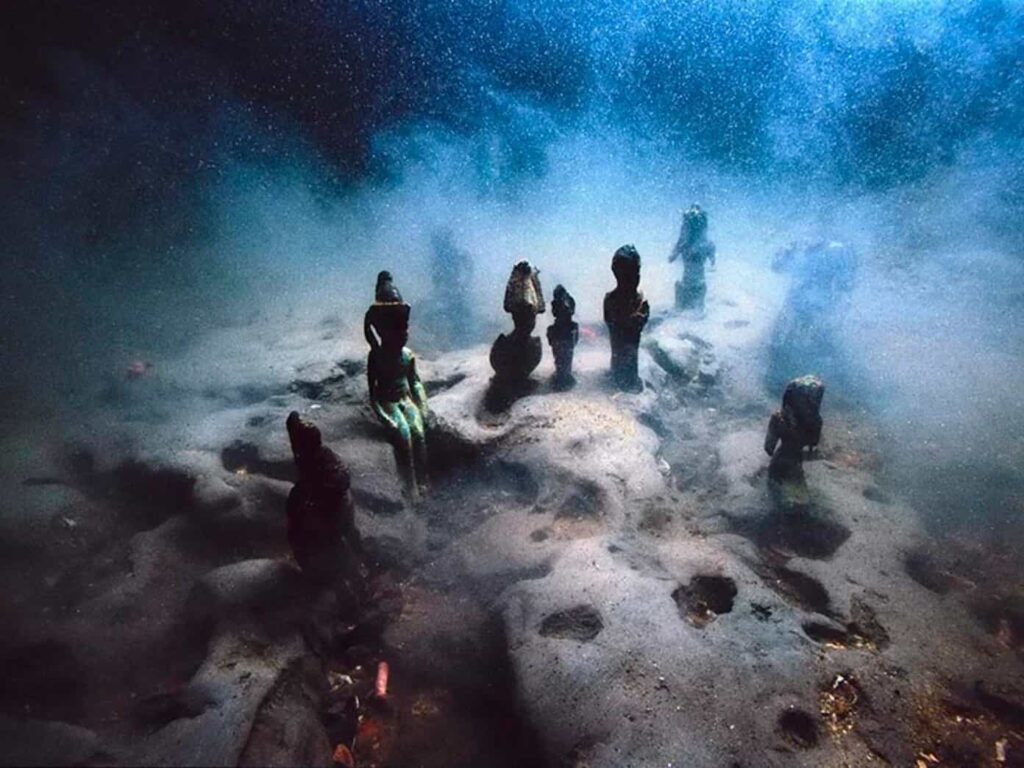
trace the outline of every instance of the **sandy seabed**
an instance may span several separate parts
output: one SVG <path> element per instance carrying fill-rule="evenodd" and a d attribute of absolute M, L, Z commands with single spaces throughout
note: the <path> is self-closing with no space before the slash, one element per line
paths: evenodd
<path fill-rule="evenodd" d="M 432 491 L 415 507 L 402 497 L 389 448 L 366 403 L 365 352 L 358 330 L 331 323 L 284 328 L 255 325 L 208 334 L 179 359 L 158 360 L 138 379 L 113 380 L 98 393 L 95 407 L 70 420 L 10 433 L 2 477 L 10 498 L 1 518 L 5 634 L 0 641 L 0 762 L 7 764 L 330 765 L 340 743 L 352 748 L 356 765 L 435 766 L 1024 766 L 1024 608 L 1017 563 L 967 540 L 941 542 L 925 534 L 917 513 L 879 480 L 882 460 L 872 425 L 826 398 L 824 444 L 806 467 L 809 496 L 797 509 L 780 505 L 769 491 L 762 433 L 775 401 L 748 372 L 764 353 L 773 310 L 740 293 L 712 299 L 705 318 L 661 315 L 648 327 L 640 359 L 643 393 L 616 393 L 606 383 L 607 341 L 596 328 L 576 350 L 577 387 L 556 393 L 547 349 L 534 391 L 498 414 L 484 408 L 490 373 L 485 346 L 420 359 L 431 403 Z M 373 605 L 324 632 L 324 608 L 289 557 L 283 515 L 294 472 L 283 419 L 294 408 L 315 422 L 351 470 L 358 521 L 373 565 Z M 388 701 L 373 703 L 366 696 L 381 659 L 392 668 Z"/>

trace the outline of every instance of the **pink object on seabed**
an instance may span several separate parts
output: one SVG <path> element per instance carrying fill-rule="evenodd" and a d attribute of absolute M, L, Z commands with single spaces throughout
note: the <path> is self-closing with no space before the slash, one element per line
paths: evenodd
<path fill-rule="evenodd" d="M 126 367 L 126 377 L 130 379 L 135 379 L 140 378 L 147 374 L 152 367 L 151 363 L 140 360 L 134 360 Z"/>
<path fill-rule="evenodd" d="M 386 661 L 380 661 L 378 666 L 375 684 L 375 695 L 380 698 L 385 698 L 387 695 L 387 691 L 389 672 L 389 667 Z"/>

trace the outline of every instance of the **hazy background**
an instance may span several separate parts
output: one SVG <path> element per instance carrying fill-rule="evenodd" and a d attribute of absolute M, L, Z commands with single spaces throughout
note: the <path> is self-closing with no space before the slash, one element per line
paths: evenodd
<path fill-rule="evenodd" d="M 845 352 L 861 372 L 858 394 L 885 427 L 894 483 L 913 494 L 929 518 L 998 535 L 1024 527 L 1024 406 L 1024 2 L 796 0 L 789 2 L 346 2 L 336 3 L 186 2 L 7 2 L 0 11 L 0 256 L 3 276 L 2 393 L 7 414 L 42 416 L 79 402 L 99 378 L 128 364 L 184 348 L 207 327 L 332 314 L 353 322 L 366 308 L 377 269 L 392 268 L 408 300 L 429 296 L 429 235 L 445 225 L 476 259 L 472 286 L 480 313 L 497 315 L 510 263 L 523 256 L 540 265 L 547 292 L 563 280 L 578 298 L 581 320 L 595 320 L 613 249 L 635 242 L 645 260 L 645 286 L 654 303 L 669 306 L 675 272 L 664 264 L 685 207 L 697 200 L 708 210 L 721 261 L 766 271 L 748 290 L 781 290 L 767 271 L 773 251 L 797 237 L 835 237 L 856 246 L 862 261 L 840 331 Z"/>

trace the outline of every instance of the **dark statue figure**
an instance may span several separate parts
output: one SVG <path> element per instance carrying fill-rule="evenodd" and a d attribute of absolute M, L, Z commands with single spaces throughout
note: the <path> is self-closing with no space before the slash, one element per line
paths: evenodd
<path fill-rule="evenodd" d="M 514 266 L 506 287 L 504 302 L 504 310 L 512 315 L 514 330 L 509 334 L 501 334 L 493 344 L 490 354 L 490 363 L 496 374 L 496 381 L 501 387 L 508 388 L 526 384 L 531 374 L 540 362 L 542 355 L 541 338 L 532 335 L 536 325 L 536 316 L 545 312 L 545 304 L 537 270 L 526 261 L 521 261 Z"/>
<path fill-rule="evenodd" d="M 788 382 L 784 392 L 781 409 L 772 414 L 767 429 L 764 446 L 766 453 L 772 457 L 769 467 L 769 476 L 777 482 L 802 481 L 802 465 L 804 448 L 812 449 L 819 444 L 822 428 L 820 409 L 826 387 L 817 376 L 806 375 Z"/>
<path fill-rule="evenodd" d="M 343 606 L 357 607 L 363 591 L 364 580 L 361 539 L 355 524 L 354 505 L 351 494 L 349 472 L 336 453 L 322 444 L 321 433 L 316 426 L 293 411 L 288 417 L 286 423 L 297 472 L 297 481 L 287 499 L 287 537 L 296 561 L 306 576 L 317 586 L 332 589 Z"/>
<path fill-rule="evenodd" d="M 670 263 L 682 259 L 684 269 L 682 280 L 675 284 L 676 304 L 677 309 L 694 309 L 703 310 L 707 289 L 705 277 L 705 261 L 714 267 L 716 252 L 715 246 L 707 237 L 708 221 L 706 212 L 701 209 L 699 205 L 694 204 L 691 208 L 684 212 L 681 230 L 678 240 L 669 258 Z"/>
<path fill-rule="evenodd" d="M 642 390 L 643 386 L 638 375 L 638 351 L 641 334 L 649 318 L 650 312 L 649 306 L 642 292 L 638 290 L 641 265 L 640 255 L 633 245 L 624 245 L 615 252 L 612 262 L 612 270 L 617 282 L 616 288 L 604 296 L 604 318 L 608 328 L 611 341 L 611 370 L 614 382 L 621 390 L 634 391 Z"/>
<path fill-rule="evenodd" d="M 375 301 L 367 311 L 364 320 L 364 331 L 371 348 L 368 359 L 367 372 L 370 401 L 375 414 L 386 429 L 394 447 L 398 469 L 408 493 L 415 500 L 427 484 L 427 461 L 425 431 L 425 419 L 427 412 L 427 396 L 417 373 L 415 355 L 405 346 L 408 340 L 410 308 L 403 300 L 389 273 L 385 271 L 378 274 Z"/>
<path fill-rule="evenodd" d="M 554 321 L 547 331 L 547 337 L 553 353 L 556 370 L 554 380 L 555 388 L 570 388 L 575 382 L 572 371 L 574 352 L 578 339 L 578 324 L 572 320 L 575 310 L 575 300 L 563 286 L 559 285 L 555 288 L 551 305 Z"/>

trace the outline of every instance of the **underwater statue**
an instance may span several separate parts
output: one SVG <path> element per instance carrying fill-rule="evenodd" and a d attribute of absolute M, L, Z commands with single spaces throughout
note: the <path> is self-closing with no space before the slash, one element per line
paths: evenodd
<path fill-rule="evenodd" d="M 783 306 L 775 323 L 768 349 L 769 357 L 767 383 L 770 388 L 779 387 L 804 370 L 814 370 L 832 382 L 849 382 L 854 373 L 842 342 L 842 330 L 858 270 L 858 255 L 854 249 L 838 241 L 820 240 L 795 243 L 775 254 L 771 265 L 773 271 L 790 276 L 791 280 Z"/>
<path fill-rule="evenodd" d="M 699 205 L 694 204 L 691 208 L 684 212 L 681 230 L 678 240 L 669 258 L 669 263 L 682 259 L 684 271 L 681 281 L 676 282 L 675 288 L 677 309 L 694 309 L 703 310 L 707 289 L 705 277 L 705 261 L 714 267 L 716 251 L 714 244 L 707 238 L 708 221 L 706 212 L 701 209 Z"/>
<path fill-rule="evenodd" d="M 641 266 L 640 255 L 633 245 L 624 245 L 615 252 L 612 261 L 612 271 L 617 282 L 616 288 L 605 296 L 603 310 L 611 341 L 611 371 L 614 382 L 621 390 L 634 391 L 642 390 L 643 386 L 638 375 L 638 351 L 641 334 L 649 318 L 650 312 L 649 306 L 642 292 L 638 290 Z"/>
<path fill-rule="evenodd" d="M 314 584 L 334 590 L 340 603 L 349 608 L 357 607 L 363 592 L 364 580 L 361 539 L 355 524 L 354 505 L 350 490 L 350 477 L 347 468 L 335 452 L 323 445 L 320 430 L 294 410 L 287 418 L 286 425 L 297 471 L 297 480 L 287 499 L 287 537 L 296 561 L 303 572 Z"/>
<path fill-rule="evenodd" d="M 371 405 L 378 418 L 387 430 L 394 448 L 399 472 L 410 496 L 415 499 L 427 484 L 427 461 L 425 431 L 425 418 L 427 414 L 427 396 L 417 373 L 415 355 L 407 348 L 410 308 L 403 300 L 389 272 L 383 271 L 378 276 L 374 302 L 367 311 L 364 320 L 364 331 L 371 348 L 367 365 L 368 386 Z"/>
<path fill-rule="evenodd" d="M 572 371 L 574 352 L 578 339 L 578 324 L 572 320 L 575 310 L 575 300 L 562 285 L 557 285 L 554 291 L 551 305 L 554 322 L 547 330 L 547 338 L 552 349 L 555 365 L 554 385 L 558 388 L 570 388 L 575 382 Z"/>
<path fill-rule="evenodd" d="M 430 237 L 430 266 L 434 292 L 423 309 L 418 309 L 421 324 L 425 324 L 443 348 L 463 347 L 475 340 L 474 332 L 478 325 L 469 292 L 473 277 L 473 260 L 469 253 L 457 246 L 451 229 L 444 228 L 435 232 Z"/>
<path fill-rule="evenodd" d="M 807 375 L 789 381 L 784 391 L 781 409 L 772 414 L 769 421 L 763 448 L 770 457 L 769 477 L 778 482 L 802 481 L 803 475 L 802 466 L 804 447 L 812 449 L 819 444 L 822 427 L 820 409 L 825 389 L 823 382 L 817 376 Z"/>
<path fill-rule="evenodd" d="M 536 316 L 545 312 L 545 305 L 538 271 L 526 261 L 520 261 L 514 266 L 506 287 L 504 299 L 504 310 L 512 315 L 514 327 L 512 333 L 499 335 L 492 347 L 490 354 L 490 363 L 495 372 L 496 383 L 503 388 L 514 388 L 527 384 L 530 375 L 541 361 L 542 347 L 540 338 L 532 335 L 536 325 Z"/>

